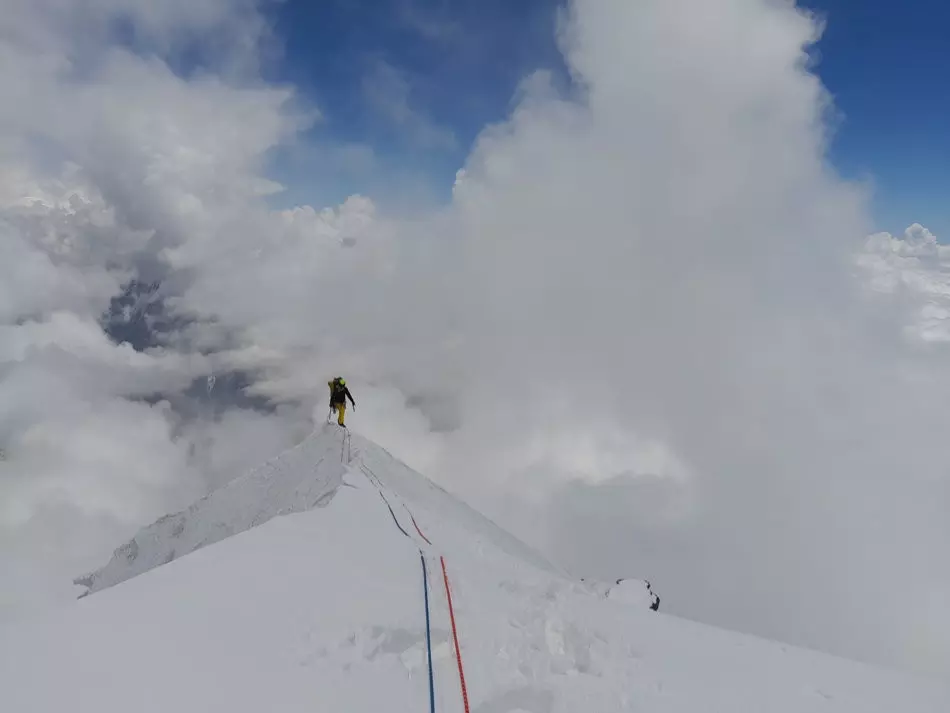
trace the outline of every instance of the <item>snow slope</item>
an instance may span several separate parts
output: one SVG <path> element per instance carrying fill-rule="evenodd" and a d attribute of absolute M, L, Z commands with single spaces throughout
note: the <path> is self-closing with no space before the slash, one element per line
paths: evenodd
<path fill-rule="evenodd" d="M 114 713 L 163 711 L 291 712 L 431 711 L 425 601 L 428 595 L 434 707 L 439 711 L 465 711 L 457 652 L 461 657 L 470 710 L 476 713 L 599 711 L 726 711 L 730 713 L 804 711 L 949 711 L 950 691 L 930 682 L 650 612 L 645 588 L 574 582 L 506 533 L 370 443 L 353 435 L 351 444 L 337 427 L 328 427 L 274 461 L 178 514 L 147 528 L 86 582 L 95 594 L 45 616 L 0 627 L 0 700 L 4 713 L 63 711 Z"/>
<path fill-rule="evenodd" d="M 343 433 L 336 425 L 327 425 L 317 434 L 247 474 L 198 501 L 185 511 L 163 517 L 118 549 L 106 566 L 74 581 L 88 587 L 87 594 L 102 590 L 201 548 L 261 524 L 278 515 L 325 507 L 337 493 L 347 471 L 357 471 L 362 478 L 374 478 L 377 471 L 385 474 L 387 486 L 406 500 L 411 500 L 419 512 L 433 511 L 451 519 L 462 527 L 462 538 L 478 544 L 489 542 L 500 550 L 551 572 L 558 571 L 542 557 L 487 519 L 393 457 L 384 449 L 350 432 Z"/>

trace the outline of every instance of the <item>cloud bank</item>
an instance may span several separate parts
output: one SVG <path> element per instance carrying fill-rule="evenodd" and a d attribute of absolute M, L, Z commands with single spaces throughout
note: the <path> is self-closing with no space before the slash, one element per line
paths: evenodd
<path fill-rule="evenodd" d="M 508 117 L 484 130 L 458 175 L 452 202 L 405 219 L 381 214 L 372 199 L 355 195 L 339 206 L 268 210 L 267 156 L 315 119 L 290 88 L 266 85 L 258 71 L 272 50 L 264 14 L 250 2 L 222 0 L 144 6 L 118 0 L 96 0 L 78 27 L 66 4 L 15 3 L 0 34 L 0 97 L 0 172 L 0 309 L 0 565 L 23 586 L 1 605 L 8 612 L 69 591 L 50 587 L 103 558 L 129 532 L 303 436 L 323 411 L 327 377 L 345 371 L 360 405 L 353 424 L 582 575 L 648 576 L 671 612 L 874 661 L 937 672 L 950 670 L 950 618 L 941 610 L 950 588 L 944 568 L 950 532 L 940 508 L 950 491 L 942 466 L 950 454 L 939 429 L 950 380 L 943 358 L 943 250 L 918 227 L 902 239 L 870 234 L 863 191 L 837 177 L 825 161 L 831 103 L 808 63 L 819 25 L 789 4 L 754 0 L 610 2 L 575 0 L 564 10 L 558 36 L 574 83 L 567 96 L 542 71 L 525 79 Z M 205 48 L 199 71 L 183 71 L 180 53 L 198 39 Z"/>

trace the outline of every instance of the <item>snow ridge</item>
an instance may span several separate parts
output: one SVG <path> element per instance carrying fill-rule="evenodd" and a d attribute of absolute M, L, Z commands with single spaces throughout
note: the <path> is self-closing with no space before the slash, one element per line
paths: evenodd
<path fill-rule="evenodd" d="M 384 488 L 405 508 L 406 499 L 437 512 L 451 512 L 456 520 L 476 534 L 476 545 L 482 543 L 484 535 L 501 550 L 551 572 L 563 573 L 540 555 L 486 518 L 398 460 L 383 448 L 334 424 L 326 424 L 297 445 L 201 499 L 184 511 L 164 516 L 117 549 L 106 566 L 74 579 L 75 583 L 87 587 L 83 597 L 112 586 L 202 548 L 265 523 L 274 517 L 327 506 L 336 494 L 349 468 L 360 469 L 382 493 Z M 375 472 L 386 473 L 386 487 Z"/>
<path fill-rule="evenodd" d="M 184 511 L 164 516 L 117 549 L 105 567 L 77 578 L 73 581 L 88 588 L 82 597 L 112 586 L 199 549 L 264 523 L 274 517 L 326 506 L 337 492 L 347 468 L 340 458 L 340 440 L 325 436 L 311 437 L 195 503 Z"/>
<path fill-rule="evenodd" d="M 102 592 L 42 617 L 0 626 L 0 683 L 4 712 L 147 713 L 202 711 L 308 713 L 312 711 L 389 712 L 490 713 L 572 713 L 579 711 L 778 713 L 946 713 L 950 708 L 950 691 L 940 684 L 648 611 L 648 585 L 640 581 L 576 582 L 520 542 L 370 442 L 330 424 L 296 447 L 179 513 L 147 527 L 87 580 Z"/>

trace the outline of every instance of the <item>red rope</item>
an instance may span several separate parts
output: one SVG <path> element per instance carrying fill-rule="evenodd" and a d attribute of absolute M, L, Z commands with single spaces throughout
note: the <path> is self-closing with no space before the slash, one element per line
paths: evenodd
<path fill-rule="evenodd" d="M 449 611 L 458 666 L 461 690 L 464 708 L 465 713 L 470 713 L 467 691 L 464 677 L 462 661 L 458 638 L 450 587 L 444 557 L 440 557 Z"/>
<path fill-rule="evenodd" d="M 431 542 L 423 533 L 416 522 L 414 517 L 410 511 L 410 516 L 413 524 L 416 530 L 421 537 L 431 546 L 432 544 Z"/>

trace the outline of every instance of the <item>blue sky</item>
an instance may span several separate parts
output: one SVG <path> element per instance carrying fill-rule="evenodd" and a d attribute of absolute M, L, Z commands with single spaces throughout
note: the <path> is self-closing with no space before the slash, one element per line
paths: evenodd
<path fill-rule="evenodd" d="M 807 0 L 803 5 L 823 13 L 828 24 L 819 48 L 818 73 L 832 93 L 843 116 L 832 151 L 832 161 L 846 176 L 871 178 L 875 186 L 875 217 L 880 228 L 894 233 L 915 220 L 929 227 L 946 242 L 950 238 L 950 93 L 947 89 L 950 72 L 950 46 L 945 35 L 950 18 L 950 5 L 936 0 L 904 0 L 898 3 L 881 0 Z"/>
<path fill-rule="evenodd" d="M 460 168 L 476 135 L 486 124 L 504 119 L 520 81 L 538 68 L 552 71 L 566 84 L 566 73 L 554 38 L 558 3 L 547 0 L 336 0 L 316 3 L 305 0 L 288 0 L 278 10 L 276 30 L 285 47 L 279 78 L 292 81 L 320 110 L 323 116 L 308 136 L 309 144 L 284 152 L 277 158 L 281 179 L 294 188 L 280 200 L 296 202 L 336 201 L 357 190 L 373 193 L 374 181 L 387 177 L 384 193 L 398 200 L 447 200 L 456 170 Z M 395 174 L 399 177 L 398 186 L 390 179 Z"/>
<path fill-rule="evenodd" d="M 277 72 L 281 79 L 292 81 L 323 113 L 306 142 L 277 156 L 278 177 L 293 187 L 280 201 L 321 203 L 339 200 L 353 192 L 384 193 L 394 204 L 446 200 L 456 169 L 461 166 L 475 136 L 487 124 L 505 117 L 519 81 L 534 70 L 549 69 L 564 85 L 568 81 L 555 40 L 557 0 L 287 0 L 276 12 L 276 29 L 286 48 Z M 843 175 L 872 183 L 874 216 L 878 229 L 900 232 L 912 222 L 921 222 L 941 236 L 950 236 L 950 128 L 950 93 L 944 89 L 950 73 L 950 46 L 944 41 L 950 6 L 931 0 L 904 0 L 901 4 L 879 0 L 805 0 L 799 4 L 823 14 L 828 26 L 816 52 L 818 73 L 835 98 L 840 117 L 830 159 Z"/>

